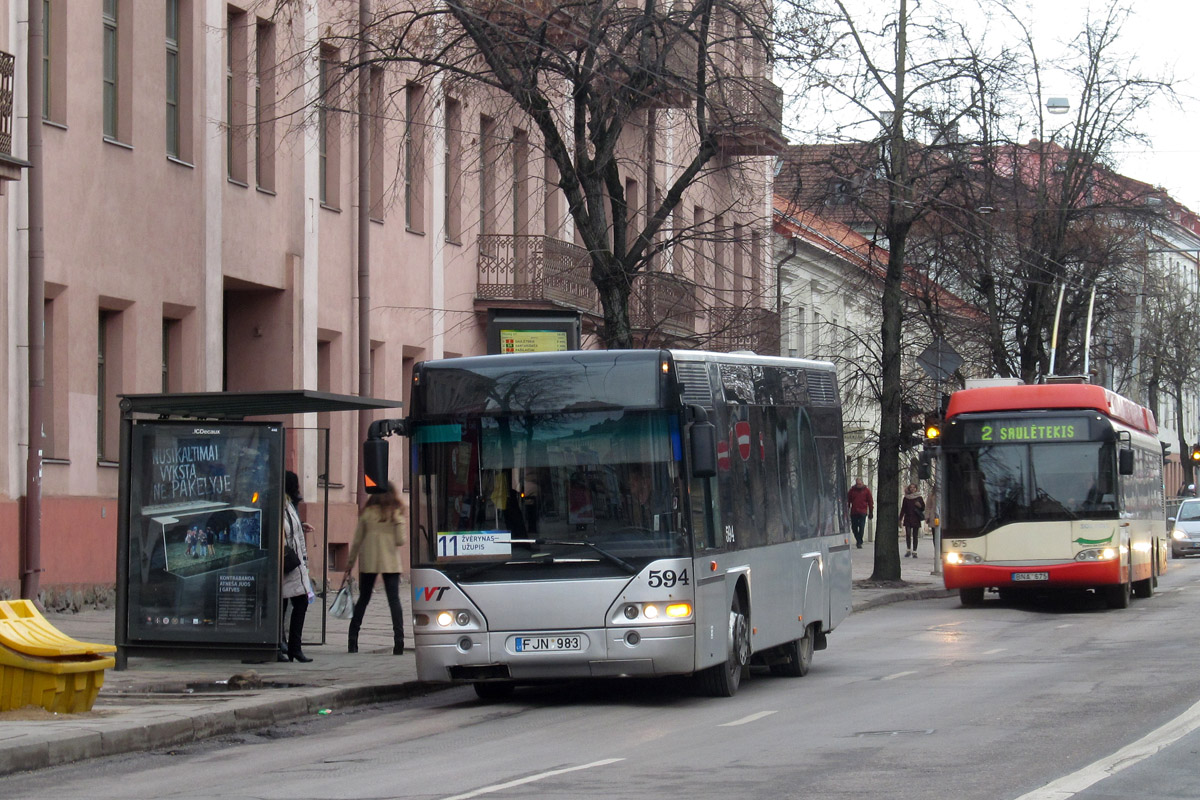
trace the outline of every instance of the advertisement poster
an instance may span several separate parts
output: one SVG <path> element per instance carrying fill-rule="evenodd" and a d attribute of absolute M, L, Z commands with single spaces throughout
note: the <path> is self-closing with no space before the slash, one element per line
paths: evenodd
<path fill-rule="evenodd" d="M 133 429 L 130 465 L 128 628 L 130 641 L 250 644 L 275 642 L 278 638 L 278 598 L 283 428 L 275 423 L 136 422 Z"/>

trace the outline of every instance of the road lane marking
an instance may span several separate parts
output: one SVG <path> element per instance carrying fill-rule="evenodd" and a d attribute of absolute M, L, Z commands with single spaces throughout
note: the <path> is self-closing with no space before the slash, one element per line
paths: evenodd
<path fill-rule="evenodd" d="M 879 679 L 883 681 L 888 681 L 892 680 L 909 675 L 916 674 L 916 671 L 909 670 L 911 671 L 904 671 L 885 676 Z"/>
<path fill-rule="evenodd" d="M 1073 624 L 1069 623 L 1065 624 L 1062 624 L 1055 627 L 1058 629 L 1062 629 L 1072 627 Z"/>
<path fill-rule="evenodd" d="M 980 655 L 988 656 L 998 654 L 1005 651 L 1006 648 L 996 648 L 984 652 Z"/>
<path fill-rule="evenodd" d="M 1075 772 L 1057 779 L 1040 788 L 1021 796 L 1016 800 L 1068 800 L 1078 793 L 1126 768 L 1154 755 L 1200 727 L 1200 702 L 1197 702 L 1182 714 L 1136 741 L 1124 747 L 1107 757 L 1099 760 Z"/>
<path fill-rule="evenodd" d="M 611 764 L 624 760 L 623 758 L 610 758 L 586 764 L 549 771 L 529 776 L 500 784 L 484 787 L 465 793 L 445 798 L 442 800 L 467 800 L 481 795 L 488 794 L 531 783 L 564 774 Z"/>
<path fill-rule="evenodd" d="M 761 711 L 738 720 L 719 725 L 719 727 L 727 727 L 738 726 L 753 722 L 776 713 L 776 711 L 773 710 L 769 711 Z"/>

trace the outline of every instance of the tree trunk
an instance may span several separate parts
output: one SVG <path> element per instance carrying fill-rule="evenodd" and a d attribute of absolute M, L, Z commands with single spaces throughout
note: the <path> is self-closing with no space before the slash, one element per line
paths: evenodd
<path fill-rule="evenodd" d="M 634 345 L 629 315 L 629 301 L 631 290 L 630 277 L 621 272 L 618 266 L 609 265 L 606 275 L 600 276 L 596 274 L 599 270 L 593 267 L 593 280 L 597 288 L 604 320 L 601 337 L 606 349 L 631 349 Z"/>
<path fill-rule="evenodd" d="M 882 298 L 881 346 L 882 350 L 881 415 L 879 435 L 879 457 L 877 477 L 876 517 L 873 580 L 899 580 L 901 576 L 898 539 L 899 513 L 901 385 L 901 340 L 904 304 L 902 285 L 905 245 L 908 229 L 889 232 L 889 257 Z"/>

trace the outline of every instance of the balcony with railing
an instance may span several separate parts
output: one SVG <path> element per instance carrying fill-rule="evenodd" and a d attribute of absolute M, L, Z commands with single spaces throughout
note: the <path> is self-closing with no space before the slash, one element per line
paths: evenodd
<path fill-rule="evenodd" d="M 12 153 L 13 143 L 13 114 L 14 104 L 15 58 L 12 54 L 0 51 L 0 180 L 20 180 L 22 168 L 29 166 L 27 162 L 13 157 Z"/>
<path fill-rule="evenodd" d="M 507 235 L 491 234 L 480 236 L 476 298 L 484 302 L 509 301 L 523 305 L 544 305 L 569 308 L 585 313 L 599 313 L 598 296 L 590 277 L 590 261 L 586 250 L 574 244 L 542 235 Z"/>
<path fill-rule="evenodd" d="M 773 310 L 753 307 L 720 307 L 709 310 L 709 328 L 711 335 L 710 348 L 718 352 L 751 351 L 761 355 L 779 355 L 780 339 L 779 314 Z"/>
<path fill-rule="evenodd" d="M 638 275 L 632 285 L 629 310 L 630 324 L 633 329 L 648 334 L 651 339 L 669 339 L 692 336 L 695 332 L 695 296 L 692 282 L 670 273 L 646 272 Z"/>
<path fill-rule="evenodd" d="M 772 155 L 781 153 L 786 144 L 782 131 L 782 112 L 783 96 L 782 89 L 767 78 L 759 76 L 726 76 L 715 82 L 709 91 L 710 128 L 717 138 L 719 147 L 724 154 L 733 156 L 748 155 Z"/>

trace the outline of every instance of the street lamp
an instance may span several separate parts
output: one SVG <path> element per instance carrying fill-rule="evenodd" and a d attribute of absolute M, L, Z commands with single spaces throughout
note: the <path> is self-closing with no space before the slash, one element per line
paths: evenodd
<path fill-rule="evenodd" d="M 1059 115 L 1068 113 L 1070 109 L 1070 103 L 1069 98 L 1063 97 L 1049 97 L 1046 102 L 1046 108 L 1049 113 Z"/>

